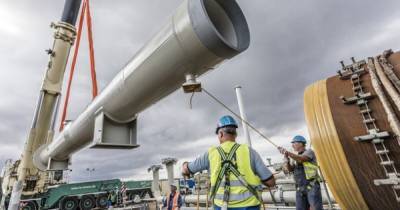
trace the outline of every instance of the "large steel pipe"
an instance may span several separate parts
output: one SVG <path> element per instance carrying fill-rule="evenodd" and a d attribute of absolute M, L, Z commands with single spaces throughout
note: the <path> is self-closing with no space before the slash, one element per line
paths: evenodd
<path fill-rule="evenodd" d="M 77 119 L 64 129 L 55 141 L 37 151 L 35 155 L 35 164 L 42 169 L 47 169 L 49 159 L 60 161 L 69 159 L 70 155 L 88 145 L 93 139 L 94 121 L 97 110 L 101 110 L 116 122 L 122 122 L 129 121 L 142 111 L 177 89 L 184 83 L 186 74 L 200 75 L 212 69 L 218 64 L 242 52 L 248 48 L 250 39 L 248 27 L 244 15 L 235 0 L 185 0 L 163 29 L 149 42 L 140 51 L 121 71 L 104 90 L 86 109 Z"/>
<path fill-rule="evenodd" d="M 274 204 L 274 202 L 278 203 L 279 204 L 289 203 L 293 204 L 296 203 L 296 191 L 290 191 L 274 190 L 273 189 L 272 194 L 274 198 L 272 200 L 271 193 L 267 192 L 263 192 L 262 195 L 263 202 L 267 204 Z M 199 199 L 198 197 L 195 193 L 194 195 L 187 195 L 183 197 L 183 199 L 184 203 L 191 204 L 195 204 L 198 202 L 204 204 L 206 203 L 207 199 L 207 195 L 200 195 Z M 322 200 L 323 204 L 327 204 L 329 203 L 326 194 L 322 193 Z M 336 202 L 333 200 L 332 198 L 332 202 Z M 210 203 L 212 202 L 208 199 Z"/>

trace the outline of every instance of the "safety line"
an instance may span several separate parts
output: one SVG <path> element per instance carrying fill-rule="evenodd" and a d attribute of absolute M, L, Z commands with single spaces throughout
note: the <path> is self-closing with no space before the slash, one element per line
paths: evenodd
<path fill-rule="evenodd" d="M 209 92 L 203 88 L 202 89 L 203 91 L 214 100 L 230 112 L 238 118 L 252 129 L 264 139 L 270 143 L 277 148 L 279 147 L 278 145 L 273 142 L 272 141 L 272 140 L 263 134 L 253 126 L 247 121 L 242 118 L 241 117 L 241 116 L 236 113 L 221 101 Z"/>

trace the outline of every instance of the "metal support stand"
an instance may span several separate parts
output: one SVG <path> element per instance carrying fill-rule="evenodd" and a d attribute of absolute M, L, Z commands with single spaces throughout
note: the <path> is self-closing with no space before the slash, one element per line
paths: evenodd
<path fill-rule="evenodd" d="M 165 164 L 167 170 L 168 180 L 167 192 L 170 193 L 171 191 L 170 185 L 174 184 L 174 165 L 177 161 L 177 159 L 173 158 L 165 158 L 163 159 L 162 160 L 162 164 Z"/>
<path fill-rule="evenodd" d="M 161 165 L 152 165 L 149 169 L 148 167 L 148 172 L 152 171 L 151 172 L 153 173 L 152 190 L 155 196 L 155 197 L 159 197 L 161 195 L 159 185 L 159 170 L 163 168 L 162 167 Z"/>

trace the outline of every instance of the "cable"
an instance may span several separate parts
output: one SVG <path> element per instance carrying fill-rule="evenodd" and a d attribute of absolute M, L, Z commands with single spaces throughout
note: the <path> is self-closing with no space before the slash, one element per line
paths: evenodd
<path fill-rule="evenodd" d="M 81 12 L 79 19 L 77 34 L 77 35 L 73 57 L 73 59 L 71 65 L 69 77 L 67 85 L 66 95 L 63 107 L 63 109 L 60 126 L 59 131 L 62 131 L 64 127 L 64 122 L 66 118 L 67 112 L 67 108 L 69 103 L 70 93 L 73 75 L 74 75 L 77 58 L 79 50 L 81 34 L 82 30 L 85 12 L 87 7 L 86 6 L 86 1 L 83 1 Z"/>
<path fill-rule="evenodd" d="M 190 109 L 192 109 L 192 102 L 195 92 L 192 92 L 189 103 Z"/>
<path fill-rule="evenodd" d="M 86 4 L 87 28 L 88 32 L 87 34 L 88 36 L 90 61 L 90 65 L 92 85 L 92 92 L 93 100 L 98 94 L 98 90 L 96 74 L 95 67 L 95 59 L 93 43 L 93 42 L 92 21 L 91 16 L 89 1 L 90 0 L 86 0 Z"/>
<path fill-rule="evenodd" d="M 277 145 L 273 142 L 266 136 L 253 126 L 247 121 L 245 120 L 239 115 L 231 109 L 221 101 L 205 89 L 203 87 L 202 90 L 203 91 L 210 97 L 218 103 L 223 107 L 234 115 L 247 125 L 257 133 L 264 139 L 270 143 L 277 148 L 280 147 Z M 275 204 L 276 204 L 276 202 L 272 193 L 271 189 L 268 188 L 269 191 L 271 195 L 271 197 Z M 190 107 L 192 107 L 192 98 L 194 94 L 194 91 L 190 99 Z M 262 208 L 265 210 L 266 208 L 265 204 L 262 201 Z"/>
<path fill-rule="evenodd" d="M 263 134 L 253 126 L 247 121 L 241 118 L 241 116 L 236 113 L 221 101 L 218 99 L 213 95 L 209 92 L 203 88 L 202 87 L 202 91 L 203 91 L 214 100 L 230 112 L 238 118 L 247 125 L 264 139 L 270 143 L 277 148 L 279 147 L 278 145 L 273 142 L 268 137 Z"/>
<path fill-rule="evenodd" d="M 89 49 L 90 65 L 90 69 L 92 84 L 92 92 L 93 100 L 97 96 L 98 92 L 97 81 L 96 77 L 95 64 L 94 51 L 93 42 L 92 23 L 90 9 L 89 0 L 84 0 L 82 6 L 81 12 L 78 25 L 76 43 L 73 56 L 73 60 L 72 60 L 70 72 L 67 85 L 66 95 L 64 103 L 60 126 L 59 130 L 62 131 L 64 127 L 64 122 L 66 118 L 69 101 L 72 82 L 73 77 L 75 70 L 76 63 L 79 50 L 82 31 L 84 19 L 86 14 L 86 19 L 88 34 Z"/>

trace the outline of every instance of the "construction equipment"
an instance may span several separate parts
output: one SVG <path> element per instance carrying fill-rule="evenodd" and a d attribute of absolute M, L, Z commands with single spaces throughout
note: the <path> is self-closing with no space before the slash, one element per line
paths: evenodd
<path fill-rule="evenodd" d="M 47 192 L 50 185 L 60 183 L 47 182 L 52 173 L 58 173 L 68 168 L 71 155 L 88 145 L 94 148 L 131 149 L 138 147 L 136 136 L 137 115 L 142 111 L 171 93 L 182 85 L 187 78 L 195 78 L 212 69 L 225 60 L 231 58 L 244 51 L 248 48 L 250 39 L 249 30 L 244 16 L 236 1 L 208 0 L 184 0 L 166 26 L 151 40 L 140 51 L 121 71 L 76 120 L 66 125 L 55 141 L 53 139 L 55 123 L 64 73 L 70 49 L 74 42 L 76 31 L 74 27 L 82 0 L 66 0 L 63 15 L 60 22 L 52 25 L 55 29 L 53 49 L 47 51 L 50 59 L 43 83 L 29 136 L 15 177 L 17 180 L 12 188 L 12 195 L 10 201 L 10 209 L 15 210 L 19 208 L 21 193 L 24 199 L 31 199 L 40 193 Z"/>
<path fill-rule="evenodd" d="M 19 205 L 19 200 L 23 190 L 25 195 L 33 195 L 46 189 L 47 183 L 45 182 L 50 173 L 40 171 L 33 165 L 32 161 L 33 153 L 41 146 L 53 140 L 55 121 L 57 114 L 58 105 L 60 100 L 61 91 L 65 68 L 67 63 L 69 53 L 75 39 L 76 31 L 74 26 L 81 2 L 80 0 L 66 0 L 61 20 L 57 23 L 50 25 L 55 29 L 53 47 L 46 51 L 49 55 L 49 60 L 43 81 L 32 124 L 18 168 L 17 180 L 12 189 L 12 195 L 9 209 L 13 210 L 17 210 Z"/>
<path fill-rule="evenodd" d="M 48 187 L 46 192 L 36 194 L 35 196 L 28 199 L 23 199 L 21 202 L 20 208 L 24 210 L 51 209 L 75 209 L 79 208 L 82 210 L 87 210 L 95 208 L 105 208 L 107 204 L 109 194 L 114 193 L 118 195 L 122 194 L 121 189 L 122 185 L 126 186 L 126 195 L 129 201 L 134 202 L 140 202 L 141 200 L 153 197 L 151 189 L 151 181 L 122 181 L 118 179 L 114 179 L 112 180 L 106 180 L 85 182 L 69 184 L 56 185 Z M 9 196 L 5 196 L 5 207 L 7 208 L 9 200 Z M 122 201 L 115 201 L 113 205 L 117 206 L 122 204 Z"/>

